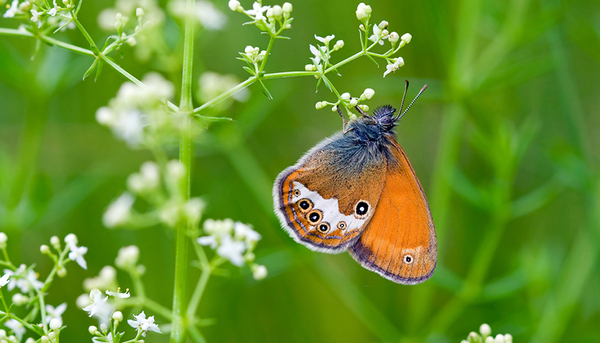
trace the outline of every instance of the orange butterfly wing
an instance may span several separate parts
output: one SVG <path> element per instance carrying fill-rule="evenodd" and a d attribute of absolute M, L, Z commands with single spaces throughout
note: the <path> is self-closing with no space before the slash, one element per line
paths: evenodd
<path fill-rule="evenodd" d="M 378 273 L 384 277 L 398 283 L 407 284 L 414 284 L 422 282 L 431 277 L 436 266 L 437 252 L 437 243 L 435 229 L 426 197 L 411 165 L 402 148 L 393 139 L 389 139 L 390 154 L 388 156 L 386 177 L 383 189 L 374 214 L 362 235 L 350 249 L 350 253 L 363 267 Z"/>

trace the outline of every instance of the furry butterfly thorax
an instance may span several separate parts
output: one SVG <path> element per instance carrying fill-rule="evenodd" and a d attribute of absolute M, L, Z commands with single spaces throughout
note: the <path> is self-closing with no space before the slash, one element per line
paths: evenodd
<path fill-rule="evenodd" d="M 273 192 L 275 211 L 283 226 L 293 239 L 313 250 L 329 253 L 340 253 L 346 251 L 364 267 L 398 283 L 413 284 L 424 281 L 432 275 L 436 265 L 437 243 L 433 221 L 424 192 L 406 155 L 395 139 L 394 128 L 401 117 L 392 106 L 386 105 L 374 110 L 373 115 L 366 114 L 348 123 L 348 128 L 320 142 L 299 159 L 297 163 L 281 172 L 275 181 Z"/>

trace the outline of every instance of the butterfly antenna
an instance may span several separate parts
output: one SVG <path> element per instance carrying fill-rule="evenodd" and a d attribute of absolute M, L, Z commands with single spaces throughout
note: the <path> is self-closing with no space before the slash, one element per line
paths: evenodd
<path fill-rule="evenodd" d="M 423 87 L 412 101 L 400 116 L 397 118 L 398 120 L 402 118 L 411 107 L 414 103 L 427 87 L 427 85 L 424 85 Z"/>
<path fill-rule="evenodd" d="M 407 80 L 405 80 L 405 89 L 404 91 L 402 100 L 400 109 L 398 113 L 399 116 L 402 112 L 402 111 L 406 96 L 409 85 L 409 81 Z"/>

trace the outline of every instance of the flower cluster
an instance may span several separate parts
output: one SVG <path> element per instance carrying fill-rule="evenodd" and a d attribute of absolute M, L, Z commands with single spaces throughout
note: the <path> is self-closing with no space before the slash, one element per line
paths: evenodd
<path fill-rule="evenodd" d="M 54 273 L 60 277 L 66 276 L 65 264 L 73 260 L 83 268 L 87 270 L 87 264 L 83 256 L 87 253 L 87 247 L 77 246 L 78 242 L 77 237 L 73 234 L 66 235 L 64 241 L 67 245 L 63 248 L 59 238 L 55 236 L 50 239 L 50 246 L 42 245 L 39 250 L 54 261 L 54 267 L 45 281 L 38 280 L 39 275 L 33 270 L 33 266 L 27 266 L 23 264 L 16 268 L 8 259 L 6 248 L 8 239 L 5 233 L 0 233 L 0 247 L 6 259 L 1 261 L 3 265 L 8 267 L 0 278 L 0 287 L 6 287 L 9 292 L 18 291 L 12 295 L 12 304 L 5 303 L 3 297 L 4 311 L 8 319 L 3 324 L 12 334 L 8 337 L 5 330 L 0 330 L 0 340 L 8 342 L 21 342 L 29 327 L 35 335 L 41 336 L 41 342 L 54 342 L 64 327 L 62 317 L 67 308 L 67 304 L 63 303 L 55 307 L 45 302 L 44 297 L 53 280 Z M 21 307 L 29 312 L 25 317 L 17 317 L 15 310 L 10 308 Z M 30 337 L 25 342 L 36 342 L 34 338 Z M 51 246 L 57 252 L 53 252 Z"/>
<path fill-rule="evenodd" d="M 293 18 L 291 18 L 291 14 L 293 7 L 291 3 L 287 2 L 281 6 L 277 5 L 273 6 L 262 6 L 262 0 L 255 1 L 251 10 L 245 10 L 238 0 L 230 0 L 228 4 L 229 8 L 233 11 L 244 13 L 253 21 L 249 22 L 256 25 L 261 31 L 266 32 L 272 36 L 276 36 L 286 29 L 290 29 Z"/>
<path fill-rule="evenodd" d="M 341 94 L 338 101 L 333 103 L 326 101 L 320 101 L 315 104 L 315 107 L 317 110 L 322 109 L 328 106 L 332 106 L 332 111 L 338 111 L 342 105 L 348 108 L 353 108 L 357 106 L 364 112 L 369 111 L 369 106 L 365 104 L 359 104 L 364 101 L 369 100 L 374 96 L 375 92 L 372 88 L 366 88 L 363 92 L 359 97 L 352 97 L 350 93 L 346 92 Z M 357 118 L 355 114 L 349 111 L 350 115 L 350 119 L 352 120 Z"/>
<path fill-rule="evenodd" d="M 130 82 L 124 83 L 120 88 L 116 97 L 109 102 L 109 106 L 102 107 L 96 111 L 96 120 L 101 124 L 111 128 L 114 134 L 123 140 L 131 147 L 137 147 L 141 145 L 154 145 L 157 139 L 162 139 L 161 135 L 172 135 L 173 128 L 177 130 L 181 124 L 177 117 L 168 115 L 165 104 L 165 100 L 173 97 L 174 91 L 173 85 L 159 74 L 154 72 L 146 75 L 142 80 L 145 86 L 141 87 Z"/>
<path fill-rule="evenodd" d="M 7 7 L 7 11 L 2 16 L 6 18 L 24 19 L 30 28 L 45 29 L 47 28 L 58 31 L 67 28 L 75 29 L 75 25 L 72 21 L 72 11 L 75 7 L 71 0 L 63 0 L 58 2 L 55 0 L 51 4 L 47 1 L 24 0 L 26 1 L 13 0 Z"/>
<path fill-rule="evenodd" d="M 255 247 L 261 236 L 248 225 L 240 222 L 235 222 L 231 219 L 217 220 L 207 219 L 204 223 L 204 232 L 208 235 L 197 238 L 197 241 L 200 245 L 209 246 L 216 251 L 217 255 L 229 261 L 234 265 L 239 267 L 246 263 L 251 267 L 254 279 L 262 279 L 267 276 L 267 271 L 266 267 L 254 263 L 255 256 L 253 252 Z"/>
<path fill-rule="evenodd" d="M 462 340 L 461 343 L 512 343 L 512 335 L 508 334 L 499 334 L 494 337 L 492 334 L 491 327 L 485 323 L 480 326 L 479 333 L 474 332 L 474 331 L 469 334 L 466 340 Z"/>
<path fill-rule="evenodd" d="M 202 211 L 205 205 L 201 198 L 192 198 L 186 201 L 183 196 L 182 183 L 188 175 L 182 163 L 176 160 L 172 160 L 162 167 L 152 161 L 145 162 L 140 168 L 140 172 L 130 175 L 127 181 L 129 192 L 125 192 L 110 205 L 103 216 L 103 222 L 106 227 L 111 228 L 127 225 L 141 227 L 154 225 L 160 222 L 170 227 L 174 227 L 178 223 L 184 221 L 196 226 L 200 220 Z M 142 214 L 134 212 L 132 208 L 136 195 L 142 198 L 154 206 L 155 211 Z"/>

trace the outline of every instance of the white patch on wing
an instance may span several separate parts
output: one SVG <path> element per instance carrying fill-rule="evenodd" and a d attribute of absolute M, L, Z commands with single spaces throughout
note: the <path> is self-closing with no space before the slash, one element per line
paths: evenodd
<path fill-rule="evenodd" d="M 294 189 L 300 190 L 300 195 L 293 197 L 292 203 L 295 203 L 302 199 L 309 199 L 313 204 L 313 209 L 320 209 L 323 213 L 323 221 L 329 223 L 331 228 L 331 232 L 338 230 L 337 225 L 340 221 L 344 221 L 346 224 L 346 228 L 342 232 L 347 232 L 362 227 L 368 218 L 368 216 L 362 219 L 358 219 L 353 215 L 345 215 L 340 212 L 337 198 L 325 199 L 315 191 L 311 191 L 299 182 L 293 182 Z M 311 231 L 317 228 L 314 226 L 309 226 Z"/>

